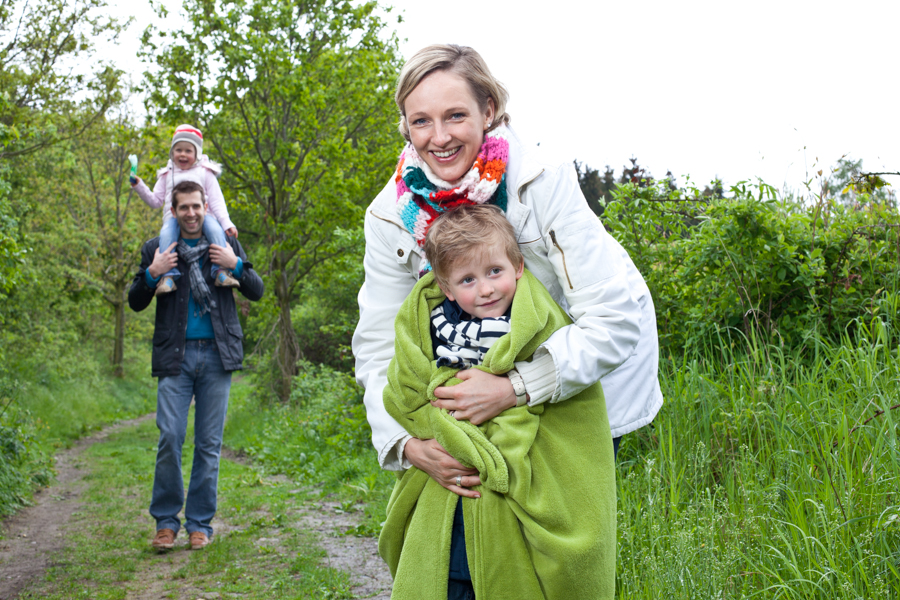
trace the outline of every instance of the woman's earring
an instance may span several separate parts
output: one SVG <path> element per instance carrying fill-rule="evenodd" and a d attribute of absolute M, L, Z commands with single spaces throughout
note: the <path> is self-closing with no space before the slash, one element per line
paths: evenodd
<path fill-rule="evenodd" d="M 490 128 L 492 124 L 492 121 L 489 121 L 486 126 L 485 130 L 486 130 Z"/>

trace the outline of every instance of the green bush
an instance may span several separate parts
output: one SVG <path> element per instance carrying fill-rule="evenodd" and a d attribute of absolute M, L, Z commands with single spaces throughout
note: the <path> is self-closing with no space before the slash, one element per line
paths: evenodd
<path fill-rule="evenodd" d="M 662 345 L 672 350 L 700 348 L 723 341 L 727 345 L 754 337 L 796 348 L 818 334 L 834 341 L 878 317 L 891 325 L 898 317 L 900 285 L 900 216 L 893 203 L 872 201 L 853 206 L 820 197 L 815 205 L 793 198 L 780 198 L 771 186 L 741 183 L 731 188 L 729 197 L 702 196 L 697 189 L 672 189 L 666 181 L 645 188 L 625 183 L 614 192 L 616 201 L 609 204 L 602 219 L 613 235 L 623 244 L 648 282 L 656 307 Z"/>
<path fill-rule="evenodd" d="M 352 480 L 361 474 L 368 474 L 379 467 L 370 442 L 370 430 L 367 424 L 361 391 L 350 374 L 302 362 L 300 375 L 295 376 L 290 403 L 271 403 L 262 395 L 237 393 L 232 399 L 226 432 L 227 444 L 243 451 L 267 467 L 305 482 L 338 485 Z"/>
<path fill-rule="evenodd" d="M 33 419 L 27 410 L 22 409 L 16 402 L 21 388 L 17 383 L 5 377 L 0 377 L 0 517 L 9 515 L 29 503 L 33 489 L 37 486 L 48 485 L 52 475 L 52 460 L 40 442 L 41 424 Z"/>

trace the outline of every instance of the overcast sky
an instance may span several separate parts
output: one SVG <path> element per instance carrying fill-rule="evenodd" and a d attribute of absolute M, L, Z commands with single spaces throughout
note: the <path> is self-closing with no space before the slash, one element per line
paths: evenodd
<path fill-rule="evenodd" d="M 452 42 L 475 47 L 510 92 L 509 112 L 518 134 L 562 160 L 576 159 L 598 169 L 610 164 L 617 174 L 632 155 L 657 178 L 668 170 L 702 184 L 719 175 L 727 184 L 758 177 L 775 186 L 800 188 L 807 175 L 834 164 L 843 154 L 863 161 L 867 170 L 900 171 L 900 133 L 896 72 L 900 2 L 861 0 L 857 2 L 762 0 L 752 2 L 650 1 L 610 2 L 557 0 L 548 2 L 458 0 L 448 3 L 393 0 L 394 16 L 402 10 L 403 22 L 398 25 L 392 16 L 405 58 L 430 43 Z M 111 0 L 115 12 L 139 16 L 115 59 L 127 70 L 143 71 L 134 57 L 138 38 L 152 12 L 135 0 Z M 180 2 L 164 0 L 176 14 Z"/>

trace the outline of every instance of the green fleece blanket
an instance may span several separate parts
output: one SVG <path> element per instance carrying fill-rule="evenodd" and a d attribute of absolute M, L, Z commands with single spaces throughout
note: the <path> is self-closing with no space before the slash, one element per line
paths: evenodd
<path fill-rule="evenodd" d="M 508 409 L 490 421 L 477 427 L 430 405 L 435 387 L 459 383 L 453 369 L 435 366 L 430 331 L 430 311 L 445 298 L 430 273 L 419 282 L 401 308 L 396 321 L 395 355 L 390 364 L 384 401 L 388 411 L 415 438 L 437 440 L 457 460 L 478 470 L 482 480 L 480 499 L 463 499 L 467 554 L 476 597 L 480 600 L 534 600 L 605 599 L 614 597 L 616 492 L 611 436 L 602 389 L 599 383 L 560 403 Z M 378 549 L 394 577 L 392 600 L 442 600 L 447 598 L 451 529 L 457 496 L 414 467 L 401 475 L 392 493 Z M 519 281 L 512 307 L 511 332 L 493 344 L 480 368 L 496 375 L 509 371 L 517 361 L 530 359 L 537 347 L 558 329 L 572 322 L 538 280 L 527 271 Z"/>

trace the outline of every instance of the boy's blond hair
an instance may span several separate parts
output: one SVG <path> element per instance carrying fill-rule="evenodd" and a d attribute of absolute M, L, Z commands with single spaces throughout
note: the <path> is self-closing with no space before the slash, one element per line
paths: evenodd
<path fill-rule="evenodd" d="M 445 213 L 436 219 L 427 232 L 424 248 L 438 282 L 442 285 L 447 285 L 450 272 L 456 265 L 470 258 L 477 252 L 487 246 L 499 245 L 503 249 L 511 263 L 516 267 L 522 264 L 524 258 L 517 243 L 514 230 L 498 207 L 490 205 L 465 205 Z"/>

